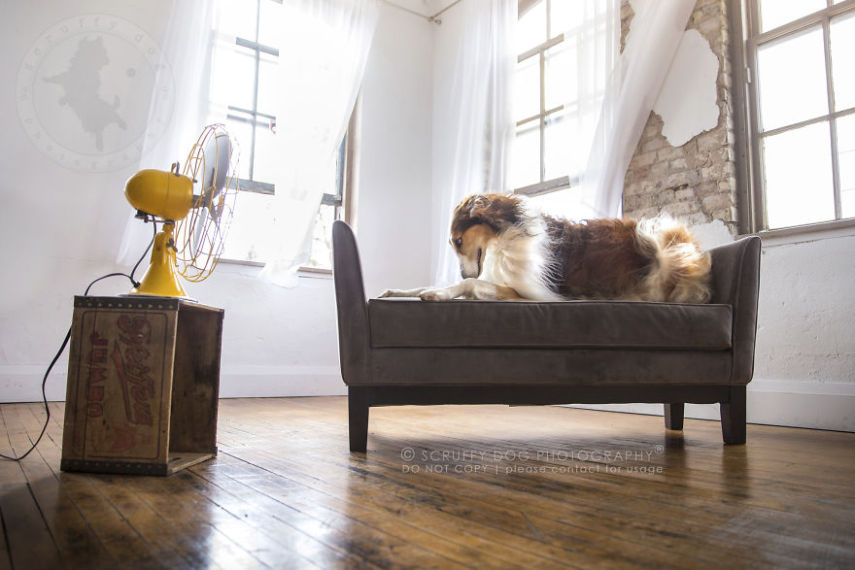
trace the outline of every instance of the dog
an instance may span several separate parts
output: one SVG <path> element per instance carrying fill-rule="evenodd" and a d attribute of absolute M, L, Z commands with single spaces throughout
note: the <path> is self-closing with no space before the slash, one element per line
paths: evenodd
<path fill-rule="evenodd" d="M 665 217 L 638 222 L 630 219 L 593 219 L 576 223 L 536 211 L 527 199 L 519 195 L 479 194 L 467 197 L 455 208 L 452 219 L 450 243 L 459 258 L 462 281 L 449 287 L 385 291 L 379 297 L 418 297 L 426 301 L 444 301 L 460 297 L 481 300 L 560 301 L 577 299 L 655 301 L 685 303 L 708 303 L 711 297 L 710 276 L 711 260 L 684 225 Z"/>

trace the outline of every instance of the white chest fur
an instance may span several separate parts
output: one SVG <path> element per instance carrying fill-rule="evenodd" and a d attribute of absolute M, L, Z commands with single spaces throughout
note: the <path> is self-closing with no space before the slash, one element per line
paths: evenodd
<path fill-rule="evenodd" d="M 546 232 L 542 221 L 534 219 L 524 228 L 512 228 L 506 231 L 490 242 L 486 250 L 481 278 L 492 283 L 512 288 L 521 296 L 527 299 L 542 301 L 560 300 L 561 297 L 548 288 L 549 256 Z"/>

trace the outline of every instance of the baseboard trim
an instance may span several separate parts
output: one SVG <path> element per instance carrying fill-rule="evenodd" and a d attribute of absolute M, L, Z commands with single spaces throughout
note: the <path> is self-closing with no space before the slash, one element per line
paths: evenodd
<path fill-rule="evenodd" d="M 855 432 L 855 383 L 829 382 L 825 383 L 770 379 L 755 379 L 747 386 L 747 423 Z M 663 416 L 662 404 L 607 404 L 603 405 L 572 405 L 568 407 Z M 720 420 L 719 404 L 686 404 L 685 409 L 685 418 Z"/>
<path fill-rule="evenodd" d="M 338 366 L 266 366 L 242 365 L 240 366 L 224 366 L 221 372 L 220 397 L 225 398 L 252 397 L 285 397 L 308 396 L 346 395 L 347 390 L 340 373 Z"/>
<path fill-rule="evenodd" d="M 748 423 L 855 432 L 855 383 L 830 382 L 826 383 L 791 380 L 767 379 L 755 379 L 748 386 L 747 397 Z M 347 391 L 337 366 L 285 366 L 238 365 L 222 367 L 220 396 L 224 398 L 253 397 L 279 397 L 345 395 Z M 36 365 L 0 365 L 0 403 L 41 401 L 41 381 L 46 368 Z M 662 416 L 663 412 L 662 404 L 608 404 L 604 405 L 573 405 L 570 407 Z M 49 401 L 65 401 L 67 364 L 58 363 L 45 386 Z M 685 418 L 719 420 L 718 404 L 686 404 Z"/>

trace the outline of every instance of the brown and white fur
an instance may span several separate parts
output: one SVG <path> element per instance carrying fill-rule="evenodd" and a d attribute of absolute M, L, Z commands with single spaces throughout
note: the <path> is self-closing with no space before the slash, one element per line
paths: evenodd
<path fill-rule="evenodd" d="M 710 256 L 702 251 L 686 227 L 668 218 L 639 222 L 627 219 L 595 219 L 576 223 L 534 211 L 523 197 L 511 195 L 483 194 L 467 197 L 457 206 L 453 214 L 450 243 L 459 257 L 463 281 L 449 287 L 385 291 L 380 297 L 419 297 L 424 300 L 442 301 L 460 297 L 485 300 L 514 300 L 555 301 L 575 299 L 607 299 L 704 303 L 710 300 Z"/>

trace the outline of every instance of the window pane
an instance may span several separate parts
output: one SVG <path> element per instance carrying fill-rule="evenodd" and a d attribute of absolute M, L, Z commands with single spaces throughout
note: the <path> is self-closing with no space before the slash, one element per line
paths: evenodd
<path fill-rule="evenodd" d="M 253 179 L 260 182 L 275 183 L 275 170 L 277 167 L 277 161 L 275 141 L 275 136 L 268 126 L 261 124 L 256 126 L 256 132 L 254 166 Z"/>
<path fill-rule="evenodd" d="M 277 75 L 278 66 L 276 57 L 261 53 L 259 63 L 259 78 L 257 104 L 257 111 L 263 113 L 274 115 L 276 111 L 276 99 L 279 93 Z"/>
<path fill-rule="evenodd" d="M 319 208 L 313 231 L 313 238 L 309 261 L 306 264 L 307 267 L 331 269 L 332 245 L 331 235 L 333 222 L 336 220 L 336 207 L 332 205 L 322 205 Z"/>
<path fill-rule="evenodd" d="M 855 14 L 852 14 L 832 20 L 830 33 L 831 47 L 831 54 L 836 110 L 841 110 L 855 106 L 855 68 Z"/>
<path fill-rule="evenodd" d="M 276 2 L 272 0 L 261 0 L 260 5 L 259 30 L 258 33 L 258 43 L 278 49 L 279 45 L 279 36 L 282 22 L 281 19 L 282 6 L 281 2 Z"/>
<path fill-rule="evenodd" d="M 539 56 L 534 56 L 529 58 L 518 64 L 514 80 L 515 90 L 514 108 L 515 116 L 517 121 L 525 119 L 539 114 L 540 110 L 540 79 Z"/>
<path fill-rule="evenodd" d="M 551 2 L 551 28 L 552 36 L 577 29 L 582 26 L 585 16 L 586 2 L 578 0 L 566 1 L 556 1 Z"/>
<path fill-rule="evenodd" d="M 826 121 L 772 136 L 763 139 L 763 149 L 766 208 L 770 228 L 783 227 L 835 219 L 829 126 Z"/>
<path fill-rule="evenodd" d="M 253 92 L 255 77 L 255 64 L 253 52 L 235 45 L 218 46 L 213 62 L 212 97 L 216 102 L 234 106 L 244 109 L 251 109 L 253 101 Z"/>
<path fill-rule="evenodd" d="M 512 181 L 514 189 L 540 182 L 540 140 L 538 122 L 533 121 L 517 131 L 514 146 L 514 158 L 512 168 Z"/>
<path fill-rule="evenodd" d="M 545 59 L 545 106 L 547 110 L 566 104 L 577 91 L 578 73 L 578 64 L 576 46 L 563 42 L 554 48 L 547 51 Z"/>
<path fill-rule="evenodd" d="M 561 216 L 573 220 L 579 220 L 583 217 L 580 213 L 590 211 L 582 206 L 581 197 L 581 193 L 572 189 L 561 190 L 532 197 L 530 199 L 542 212 L 556 216 Z"/>
<path fill-rule="evenodd" d="M 789 22 L 822 9 L 826 8 L 826 0 L 762 0 L 760 3 L 760 11 L 762 31 L 771 30 Z"/>
<path fill-rule="evenodd" d="M 516 32 L 517 52 L 521 53 L 546 41 L 546 1 L 540 0 L 534 6 L 529 9 L 519 18 Z"/>
<path fill-rule="evenodd" d="M 825 114 L 828 110 L 822 29 L 817 27 L 803 33 L 761 46 L 758 50 L 758 71 L 759 81 L 760 115 L 763 131 L 768 130 Z"/>
<path fill-rule="evenodd" d="M 855 217 L 855 115 L 849 115 L 837 121 L 838 158 L 842 208 L 842 218 Z"/>
<path fill-rule="evenodd" d="M 256 37 L 257 0 L 220 0 L 219 4 L 218 25 L 219 31 L 226 34 L 254 41 Z"/>
<path fill-rule="evenodd" d="M 545 168 L 544 179 L 549 180 L 567 175 L 574 176 L 578 174 L 579 162 L 567 127 L 568 123 L 558 114 L 553 118 L 547 119 L 544 136 L 544 154 Z"/>
<path fill-rule="evenodd" d="M 242 191 L 237 194 L 235 206 L 235 213 L 226 240 L 223 257 L 229 259 L 252 261 L 261 261 L 268 252 L 266 248 L 269 244 L 274 243 L 272 234 L 274 215 L 272 195 Z"/>

